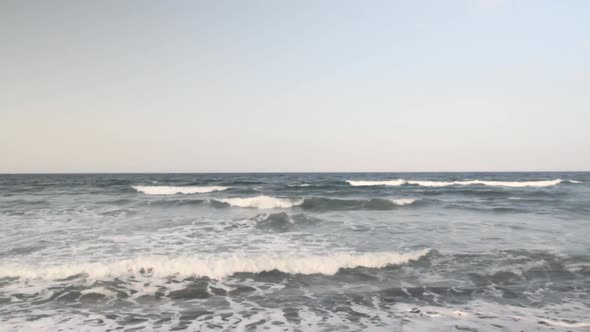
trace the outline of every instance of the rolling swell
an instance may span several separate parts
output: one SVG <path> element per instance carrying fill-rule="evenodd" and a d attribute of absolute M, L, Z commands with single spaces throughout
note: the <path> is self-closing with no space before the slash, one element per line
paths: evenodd
<path fill-rule="evenodd" d="M 580 181 L 556 179 L 550 180 L 520 181 L 508 181 L 486 180 L 472 180 L 450 181 L 415 180 L 395 179 L 397 180 L 376 180 L 372 181 L 350 180 L 346 180 L 347 183 L 352 186 L 393 186 L 412 185 L 428 187 L 440 187 L 455 186 L 459 185 L 463 186 L 474 185 L 501 187 L 514 187 L 518 188 L 523 187 L 545 187 L 556 186 L 563 182 L 574 183 L 581 183 Z"/>
<path fill-rule="evenodd" d="M 136 191 L 141 192 L 147 195 L 165 195 L 188 194 L 194 194 L 209 193 L 217 191 L 223 191 L 228 189 L 228 187 L 214 186 L 132 186 Z"/>
<path fill-rule="evenodd" d="M 415 204 L 416 199 L 385 199 L 375 198 L 366 200 L 358 199 L 335 199 L 315 197 L 305 199 L 300 206 L 302 209 L 311 210 L 392 210 L 403 206 Z"/>
<path fill-rule="evenodd" d="M 430 248 L 416 251 L 404 253 L 392 252 L 362 253 L 333 253 L 322 255 L 293 255 L 281 256 L 277 255 L 206 257 L 201 258 L 193 257 L 144 256 L 109 262 L 102 262 L 56 265 L 57 266 L 41 266 L 17 264 L 6 264 L 0 265 L 0 278 L 9 277 L 15 277 L 30 279 L 57 280 L 79 275 L 85 275 L 93 279 L 109 279 L 137 275 L 147 275 L 157 277 L 180 276 L 195 276 L 219 279 L 230 276 L 236 273 L 257 273 L 276 270 L 282 272 L 292 274 L 313 274 L 334 275 L 341 269 L 361 267 L 372 268 L 382 268 L 389 265 L 403 264 L 413 260 L 417 260 L 430 252 Z"/>
<path fill-rule="evenodd" d="M 392 210 L 403 206 L 407 206 L 415 204 L 416 200 L 411 198 L 393 199 L 382 199 L 378 198 L 368 199 L 336 199 L 320 197 L 296 198 L 279 198 L 261 195 L 261 196 L 241 198 L 211 199 L 212 206 L 221 207 L 233 207 L 263 209 L 292 208 L 300 208 L 306 210 Z"/>

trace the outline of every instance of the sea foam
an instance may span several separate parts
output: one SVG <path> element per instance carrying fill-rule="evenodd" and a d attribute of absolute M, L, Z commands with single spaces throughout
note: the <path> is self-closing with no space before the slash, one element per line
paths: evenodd
<path fill-rule="evenodd" d="M 447 181 L 407 180 L 400 179 L 396 180 L 380 181 L 359 181 L 347 180 L 346 182 L 353 186 L 398 186 L 406 184 L 430 187 L 442 187 L 456 185 L 478 185 L 493 186 L 516 187 L 541 187 L 554 186 L 559 184 L 563 181 L 561 179 L 533 181 L 502 181 L 480 180 Z M 567 181 L 569 182 L 576 183 L 575 181 Z"/>
<path fill-rule="evenodd" d="M 407 182 L 404 180 L 400 179 L 398 180 L 376 181 L 361 181 L 347 180 L 346 182 L 350 184 L 352 186 L 399 186 L 404 184 Z"/>
<path fill-rule="evenodd" d="M 400 199 L 391 199 L 392 202 L 397 205 L 401 206 L 413 204 L 415 201 L 416 203 L 416 199 L 407 198 L 404 198 Z"/>
<path fill-rule="evenodd" d="M 218 199 L 218 201 L 228 204 L 232 206 L 246 208 L 268 209 L 279 208 L 287 208 L 299 205 L 303 203 L 303 199 L 299 199 L 277 198 L 268 196 L 260 195 L 260 196 L 241 198 L 234 198 Z"/>
<path fill-rule="evenodd" d="M 352 200 L 336 199 L 332 199 L 319 197 L 297 198 L 279 198 L 261 195 L 255 197 L 216 199 L 212 201 L 222 202 L 234 207 L 264 209 L 287 208 L 296 207 L 300 207 L 304 209 L 348 209 L 352 208 L 383 209 L 387 207 L 401 206 L 413 204 L 416 200 L 411 198 L 391 199 Z"/>
<path fill-rule="evenodd" d="M 412 260 L 416 260 L 430 253 L 430 248 L 417 251 L 404 253 L 392 252 L 362 253 L 335 253 L 320 255 L 289 256 L 267 255 L 256 256 L 192 257 L 146 256 L 110 262 L 102 262 L 71 264 L 55 266 L 41 266 L 14 264 L 0 265 L 0 277 L 18 277 L 26 279 L 39 279 L 50 280 L 61 279 L 76 275 L 85 274 L 92 279 L 114 278 L 142 274 L 157 277 L 180 276 L 185 277 L 190 276 L 209 277 L 215 279 L 227 277 L 239 272 L 254 273 L 277 270 L 285 273 L 296 274 L 315 274 L 334 275 L 341 269 L 361 267 L 372 268 L 380 268 L 390 265 L 404 264 Z"/>
<path fill-rule="evenodd" d="M 210 193 L 210 192 L 227 190 L 229 187 L 215 186 L 133 186 L 133 189 L 148 195 L 164 195 L 187 194 Z"/>

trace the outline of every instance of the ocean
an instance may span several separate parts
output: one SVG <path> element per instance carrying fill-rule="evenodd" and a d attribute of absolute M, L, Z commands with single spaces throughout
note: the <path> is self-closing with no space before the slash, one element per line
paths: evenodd
<path fill-rule="evenodd" d="M 0 331 L 427 331 L 590 331 L 590 173 L 550 173 L 348 173 L 206 174 L 124 174 L 0 175 Z"/>

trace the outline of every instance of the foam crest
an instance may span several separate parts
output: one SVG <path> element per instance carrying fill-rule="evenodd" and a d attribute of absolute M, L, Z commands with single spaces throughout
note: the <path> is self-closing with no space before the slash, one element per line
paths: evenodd
<path fill-rule="evenodd" d="M 268 209 L 279 208 L 287 208 L 299 205 L 303 203 L 303 199 L 299 199 L 277 198 L 268 196 L 260 195 L 260 196 L 241 198 L 234 198 L 218 199 L 218 201 L 228 204 L 232 206 L 246 208 Z"/>
<path fill-rule="evenodd" d="M 490 186 L 513 187 L 543 187 L 554 186 L 559 184 L 564 181 L 560 179 L 549 180 L 529 181 L 503 181 L 481 180 L 446 181 L 411 180 L 397 179 L 399 180 L 379 181 L 357 181 L 347 180 L 346 182 L 353 186 L 398 186 L 406 184 L 430 187 L 441 187 L 457 185 L 481 185 Z M 569 180 L 572 183 L 580 183 L 577 181 Z"/>
<path fill-rule="evenodd" d="M 228 189 L 228 187 L 216 186 L 133 186 L 132 188 L 138 191 L 148 195 L 166 195 L 185 194 L 189 194 L 208 193 L 218 191 L 223 191 Z"/>
<path fill-rule="evenodd" d="M 407 205 L 413 204 L 416 200 L 417 199 L 404 198 L 402 199 L 393 199 L 391 200 L 394 204 L 402 206 Z"/>
<path fill-rule="evenodd" d="M 554 186 L 559 184 L 563 181 L 560 179 L 553 180 L 529 181 L 496 181 L 476 180 L 454 181 L 450 182 L 440 181 L 416 181 L 408 180 L 407 183 L 416 185 L 432 187 L 437 187 L 455 185 L 480 185 L 491 186 L 514 187 L 543 187 Z"/>
<path fill-rule="evenodd" d="M 0 277 L 19 277 L 27 279 L 41 279 L 50 280 L 61 279 L 76 275 L 87 274 L 89 278 L 96 279 L 115 278 L 141 274 L 148 274 L 155 277 L 182 276 L 190 276 L 209 277 L 215 279 L 227 277 L 239 272 L 254 273 L 277 270 L 285 273 L 296 274 L 315 274 L 334 275 L 341 269 L 360 267 L 373 268 L 380 268 L 390 265 L 403 264 L 412 260 L 416 260 L 429 253 L 430 249 L 424 249 L 418 251 L 405 253 L 387 252 L 357 254 L 353 253 L 338 253 L 322 255 L 290 256 L 276 256 L 272 255 L 252 256 L 204 257 L 205 258 L 189 257 L 148 256 L 105 263 L 99 262 L 93 263 L 71 264 L 56 266 L 41 266 L 10 264 L 0 266 Z"/>
<path fill-rule="evenodd" d="M 402 185 L 406 183 L 406 181 L 404 180 L 399 179 L 399 180 L 377 181 L 359 181 L 347 180 L 346 182 L 350 184 L 352 186 L 398 186 Z"/>

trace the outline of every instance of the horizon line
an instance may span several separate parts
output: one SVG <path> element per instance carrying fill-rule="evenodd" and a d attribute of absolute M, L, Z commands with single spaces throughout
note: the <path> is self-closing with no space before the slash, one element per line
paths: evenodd
<path fill-rule="evenodd" d="M 0 172 L 0 176 L 7 175 L 118 175 L 161 174 L 354 174 L 371 173 L 380 174 L 403 173 L 590 173 L 590 170 L 509 170 L 495 171 L 488 170 L 484 171 L 180 171 L 164 172 L 160 171 L 152 172 L 12 172 L 6 173 Z"/>

